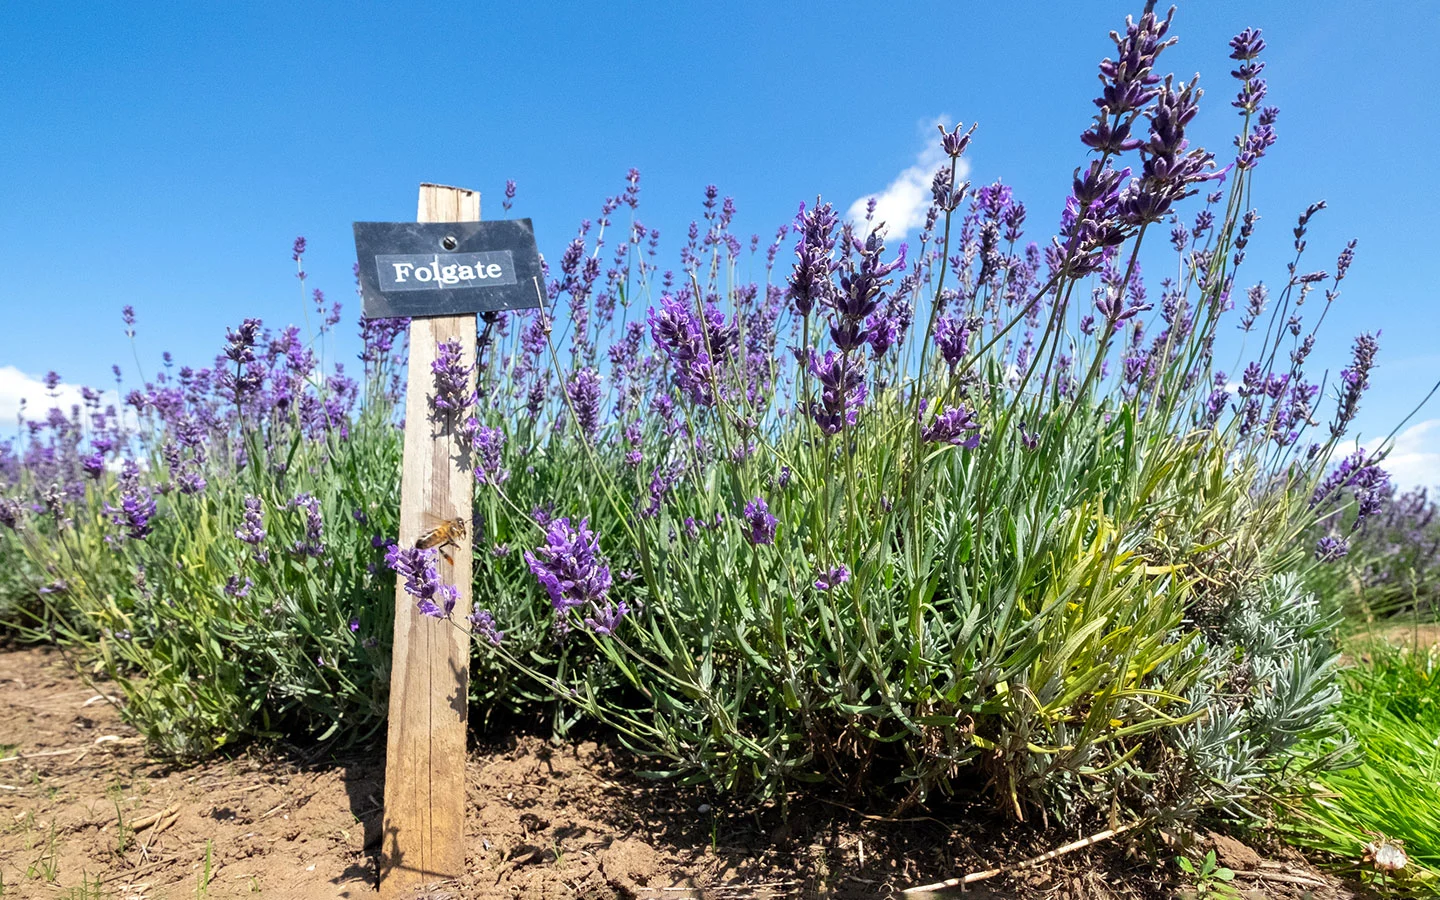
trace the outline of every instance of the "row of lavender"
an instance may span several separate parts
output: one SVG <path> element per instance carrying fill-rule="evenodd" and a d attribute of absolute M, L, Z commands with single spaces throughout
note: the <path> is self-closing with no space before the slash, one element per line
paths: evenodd
<path fill-rule="evenodd" d="M 1070 816 L 1114 803 L 1148 816 L 1233 805 L 1304 771 L 1291 757 L 1342 739 L 1328 712 L 1336 697 L 1329 618 L 1302 585 L 1317 559 L 1338 559 L 1387 492 L 1386 477 L 1369 456 L 1339 450 L 1374 362 L 1374 339 L 1361 336 L 1327 415 L 1305 364 L 1354 254 L 1345 247 L 1331 273 L 1302 266 L 1313 205 L 1293 227 L 1294 258 L 1277 297 L 1236 281 L 1260 217 L 1248 204 L 1251 180 L 1277 136 L 1255 30 L 1231 41 L 1241 130 L 1224 164 L 1187 135 L 1202 92 L 1155 70 L 1173 23 L 1148 13 L 1113 35 L 1116 55 L 1099 66 L 1103 88 L 1055 237 L 1027 240 L 1028 209 L 1001 182 L 973 189 L 958 177 L 975 129 L 943 130 L 929 213 L 915 242 L 889 248 L 881 222 L 845 222 L 818 200 L 767 243 L 735 234 L 735 203 L 710 187 L 672 270 L 660 265 L 660 235 L 639 220 L 639 172 L 581 228 L 550 273 L 548 311 L 484 316 L 478 359 L 444 347 L 434 372 L 431 407 L 471 441 L 477 482 L 474 595 L 488 604 L 460 622 L 432 551 L 394 546 L 404 321 L 367 320 L 358 379 L 320 365 L 325 336 L 341 317 L 317 292 L 315 336 L 244 322 L 210 369 L 166 368 L 126 395 L 123 414 L 91 392 L 85 408 L 28 423 L 26 438 L 0 455 L 3 490 L 5 588 L 33 627 L 92 648 L 126 692 L 128 715 L 169 752 L 200 753 L 250 734 L 363 735 L 381 722 L 395 573 L 421 614 L 476 634 L 476 712 L 545 709 L 562 732 L 580 716 L 605 724 L 664 770 L 763 794 L 814 781 L 907 803 L 973 783 L 1020 817 L 1039 807 Z M 1252 341 L 1234 379 L 1213 362 L 1225 322 Z M 1147 284 L 1141 263 L 1169 275 Z"/>

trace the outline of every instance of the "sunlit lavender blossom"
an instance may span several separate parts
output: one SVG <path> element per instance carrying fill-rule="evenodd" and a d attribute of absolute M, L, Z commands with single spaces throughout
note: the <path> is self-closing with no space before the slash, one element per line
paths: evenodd
<path fill-rule="evenodd" d="M 974 412 L 969 409 L 963 404 L 946 409 L 938 414 L 931 423 L 922 429 L 922 438 L 927 442 L 948 444 L 969 449 L 977 447 L 980 440 L 980 424 Z M 923 399 L 920 404 L 921 417 L 923 421 L 928 401 Z"/>
<path fill-rule="evenodd" d="M 392 544 L 387 550 L 385 561 L 387 566 L 405 579 L 404 590 L 417 599 L 417 609 L 421 614 L 436 618 L 448 618 L 453 611 L 458 599 L 458 591 L 455 586 L 442 583 L 439 578 L 437 566 L 438 553 L 437 549 L 403 548 Z"/>
<path fill-rule="evenodd" d="M 744 518 L 747 526 L 746 537 L 754 545 L 773 545 L 776 534 L 778 519 L 769 512 L 768 505 L 764 499 L 757 496 L 745 505 Z"/>
<path fill-rule="evenodd" d="M 1379 347 L 1376 335 L 1365 333 L 1355 338 L 1351 365 L 1339 373 L 1341 383 L 1336 418 L 1330 427 L 1332 435 L 1337 437 L 1343 435 L 1358 413 L 1361 396 L 1369 386 L 1368 376 L 1373 367 Z"/>
<path fill-rule="evenodd" d="M 549 522 L 545 543 L 535 549 L 524 553 L 524 558 L 530 569 L 547 593 L 556 612 L 562 615 L 569 610 L 592 604 L 598 606 L 604 602 L 611 585 L 611 573 L 608 565 L 599 554 L 598 538 L 590 528 L 587 518 L 574 527 L 567 516 Z"/>
<path fill-rule="evenodd" d="M 433 407 L 448 414 L 457 414 L 475 403 L 476 395 L 470 386 L 475 369 L 474 363 L 465 366 L 459 339 L 451 339 L 438 344 L 436 359 L 430 364 L 434 377 L 435 393 L 432 398 Z"/>
<path fill-rule="evenodd" d="M 839 217 L 829 203 L 818 202 L 808 212 L 802 203 L 796 218 L 795 228 L 801 235 L 795 251 L 797 260 L 789 280 L 789 296 L 797 312 L 803 316 L 809 315 L 817 302 L 827 303 L 834 290 L 831 275 L 833 268 L 832 256 L 835 245 L 834 229 Z"/>
<path fill-rule="evenodd" d="M 1356 501 L 1356 517 L 1352 525 L 1352 530 L 1358 530 L 1369 516 L 1379 511 L 1390 486 L 1389 475 L 1362 450 L 1357 450 L 1343 460 L 1320 484 L 1311 498 L 1310 505 L 1312 509 L 1324 501 L 1333 499 L 1346 489 L 1352 492 Z"/>
<path fill-rule="evenodd" d="M 952 368 L 962 360 L 968 351 L 969 338 L 980 325 L 978 320 L 965 317 L 947 315 L 941 318 L 936 325 L 934 340 L 947 364 Z"/>
<path fill-rule="evenodd" d="M 262 322 L 256 318 L 245 318 L 238 330 L 227 330 L 228 344 L 225 351 L 225 356 L 233 362 L 242 365 L 254 362 L 256 357 L 253 351 Z"/>
<path fill-rule="evenodd" d="M 124 528 L 126 536 L 135 540 L 142 540 L 150 534 L 152 529 L 151 520 L 156 515 L 157 505 L 149 489 L 140 483 L 140 470 L 134 460 L 126 459 L 116 483 L 120 491 L 120 507 L 112 507 L 107 503 L 105 507 L 113 523 Z"/>
<path fill-rule="evenodd" d="M 591 613 L 583 618 L 584 625 L 596 635 L 609 636 L 614 634 L 624 616 L 632 611 L 623 599 L 617 603 L 608 600 L 603 604 L 592 604 Z"/>
<path fill-rule="evenodd" d="M 253 587 L 253 581 L 248 577 L 241 578 L 239 575 L 231 575 L 222 591 L 227 595 L 237 599 L 242 599 L 248 596 L 249 592 Z"/>
<path fill-rule="evenodd" d="M 825 435 L 834 435 L 857 422 L 859 410 L 869 395 L 864 379 L 864 373 L 859 363 L 833 351 L 827 351 L 823 358 L 817 359 L 812 355 L 809 369 L 819 382 L 821 389 L 821 401 L 811 403 L 811 414 Z"/>
<path fill-rule="evenodd" d="M 471 432 L 471 442 L 476 461 L 473 474 L 479 484 L 502 485 L 510 478 L 510 471 L 502 467 L 505 439 L 504 431 L 497 427 L 479 426 L 472 417 L 467 424 Z"/>
<path fill-rule="evenodd" d="M 601 395 L 600 376 L 596 370 L 586 367 L 576 371 L 566 383 L 565 390 L 576 420 L 581 430 L 587 438 L 593 441 L 599 428 Z"/>

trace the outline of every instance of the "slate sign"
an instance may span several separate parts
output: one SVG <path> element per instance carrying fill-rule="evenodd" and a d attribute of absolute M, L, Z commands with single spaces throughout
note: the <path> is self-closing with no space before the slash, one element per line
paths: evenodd
<path fill-rule="evenodd" d="M 355 222 L 354 227 L 364 318 L 442 316 L 541 307 L 544 297 L 543 276 L 531 219 L 453 223 Z"/>

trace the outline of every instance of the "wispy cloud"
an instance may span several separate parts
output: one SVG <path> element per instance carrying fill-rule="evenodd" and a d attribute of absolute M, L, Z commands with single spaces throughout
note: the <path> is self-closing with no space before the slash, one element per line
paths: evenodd
<path fill-rule="evenodd" d="M 882 190 L 864 195 L 852 203 L 847 212 L 847 218 L 858 226 L 864 225 L 869 201 L 873 198 L 876 202 L 873 222 L 884 223 L 887 240 L 898 241 L 922 227 L 931 198 L 930 186 L 935 172 L 947 158 L 941 149 L 937 125 L 945 125 L 949 120 L 941 116 L 923 123 L 924 141 L 914 163 L 902 171 Z M 969 171 L 968 163 L 962 159 L 957 169 L 957 180 L 962 180 Z"/>
<path fill-rule="evenodd" d="M 53 397 L 40 378 L 30 376 L 13 366 L 2 366 L 0 370 L 0 430 L 12 427 L 21 408 L 21 400 L 27 401 L 26 408 L 28 418 L 41 418 L 51 407 L 58 407 L 68 412 L 72 405 L 82 403 L 81 386 L 63 383 L 58 385 Z"/>
<path fill-rule="evenodd" d="M 1440 418 L 1420 421 L 1396 435 L 1391 451 L 1381 465 L 1390 474 L 1393 482 L 1402 489 L 1440 486 Z M 1368 452 L 1378 448 L 1383 439 L 1377 439 L 1364 445 Z"/>

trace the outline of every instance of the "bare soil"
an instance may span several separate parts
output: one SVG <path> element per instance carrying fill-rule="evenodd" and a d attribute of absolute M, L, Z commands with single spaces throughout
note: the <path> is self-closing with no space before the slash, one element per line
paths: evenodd
<path fill-rule="evenodd" d="M 1158 843 L 1156 836 L 1129 834 L 1029 868 L 1016 865 L 1081 836 L 992 820 L 960 807 L 894 820 L 823 802 L 788 809 L 738 807 L 694 789 L 640 779 L 626 753 L 588 742 L 557 747 L 536 736 L 511 736 L 475 745 L 470 754 L 466 876 L 420 893 L 433 898 L 629 898 L 661 900 L 816 897 L 863 898 L 898 896 L 901 889 L 998 867 L 1007 873 L 982 883 L 929 895 L 1080 900 L 1175 896 L 1175 847 Z M 251 748 L 226 758 L 184 768 L 151 758 L 98 687 L 79 676 L 52 649 L 0 649 L 0 898 L 147 899 L 212 897 L 355 898 L 375 896 L 384 749 L 336 756 L 326 748 Z M 1339 900 L 1357 895 L 1284 847 L 1260 852 L 1234 839 L 1212 834 L 1188 851 L 1192 856 L 1214 847 L 1246 897 Z"/>

